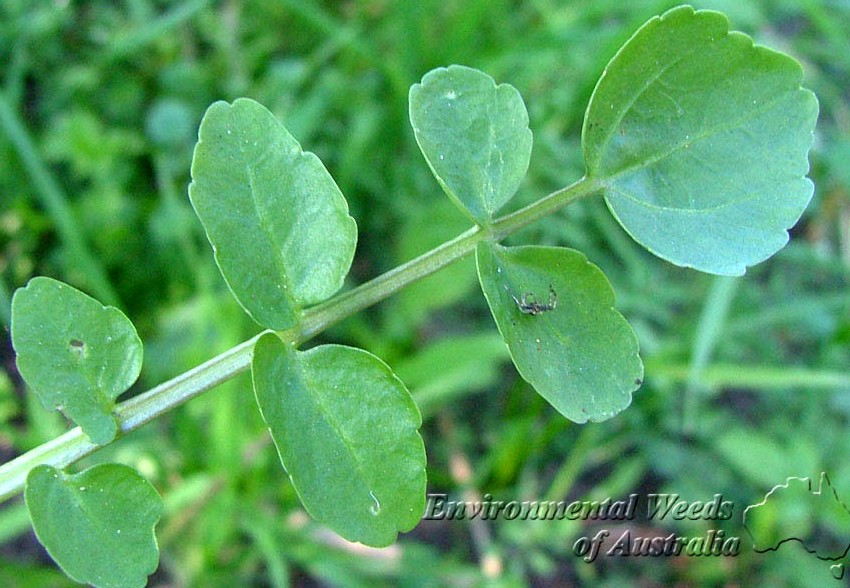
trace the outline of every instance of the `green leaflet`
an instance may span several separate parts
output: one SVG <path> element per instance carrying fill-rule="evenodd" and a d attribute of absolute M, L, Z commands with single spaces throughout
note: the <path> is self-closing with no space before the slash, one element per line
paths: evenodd
<path fill-rule="evenodd" d="M 505 247 L 482 240 L 477 246 L 476 255 L 480 282 L 491 311 L 519 372 L 544 398 L 566 417 L 577 423 L 606 420 L 630 405 L 632 392 L 642 384 L 643 367 L 639 357 L 636 336 L 624 318 L 614 308 L 614 294 L 604 275 L 579 252 L 563 248 L 537 246 Z"/>
<path fill-rule="evenodd" d="M 73 476 L 46 465 L 34 467 L 28 474 L 25 497 L 36 535 L 51 556 L 72 579 L 102 588 L 130 588 L 146 586 L 148 576 L 157 570 L 159 557 L 154 528 L 162 513 L 162 501 L 155 489 L 131 467 L 115 464 L 101 464 Z"/>
<path fill-rule="evenodd" d="M 115 400 L 136 381 L 142 365 L 142 344 L 131 322 L 121 311 L 113 307 L 105 307 L 91 297 L 61 282 L 45 277 L 36 277 L 14 294 L 12 306 L 12 342 L 17 355 L 17 366 L 24 379 L 46 407 L 60 409 L 78 424 L 94 443 L 103 444 L 110 442 L 117 435 L 118 427 L 113 411 Z"/>
<path fill-rule="evenodd" d="M 356 224 L 349 215 L 346 201 L 320 160 L 313 153 L 305 152 L 274 115 L 257 102 L 242 97 L 232 104 L 217 102 L 210 106 L 202 121 L 192 166 L 192 183 L 189 189 L 190 199 L 214 249 L 216 261 L 229 287 L 243 308 L 262 326 L 279 330 L 295 326 L 304 306 L 323 301 L 340 288 L 351 264 L 356 243 Z"/>
<path fill-rule="evenodd" d="M 254 351 L 252 373 L 256 399 L 276 445 L 282 462 L 307 511 L 347 539 L 373 546 L 386 546 L 395 541 L 398 532 L 408 531 L 418 523 L 425 506 L 425 454 L 423 442 L 417 431 L 421 423 L 420 414 L 404 385 L 381 360 L 363 350 L 337 345 L 325 345 L 301 352 L 285 344 L 273 334 L 266 334 L 257 341 Z"/>
<path fill-rule="evenodd" d="M 528 115 L 522 98 L 515 88 L 506 84 L 497 85 L 491 77 L 477 70 L 457 65 L 446 68 L 438 68 L 426 74 L 420 84 L 412 85 L 409 95 L 409 114 L 417 142 L 438 182 L 453 201 L 479 225 L 488 225 L 493 216 L 514 194 L 527 171 L 532 145 L 532 134 L 528 126 Z"/>
<path fill-rule="evenodd" d="M 796 60 L 753 43 L 748 36 L 728 30 L 729 24 L 724 14 L 681 6 L 647 22 L 612 59 L 594 90 L 583 125 L 583 147 L 588 176 L 604 182 L 606 202 L 614 215 L 632 237 L 656 255 L 676 264 L 718 274 L 737 275 L 781 249 L 788 240 L 787 230 L 799 219 L 813 192 L 812 183 L 804 177 L 808 170 L 807 156 L 818 111 L 816 97 L 801 87 L 802 71 Z"/>

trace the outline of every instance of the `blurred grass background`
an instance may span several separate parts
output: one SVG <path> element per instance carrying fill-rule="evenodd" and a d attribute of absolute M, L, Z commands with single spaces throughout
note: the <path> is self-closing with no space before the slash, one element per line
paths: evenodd
<path fill-rule="evenodd" d="M 850 501 L 850 114 L 850 4 L 843 0 L 767 0 L 745 3 L 719 0 L 694 4 L 726 12 L 735 28 L 800 60 L 822 107 L 811 162 L 816 195 L 787 248 L 740 279 L 717 278 L 670 266 L 646 253 L 626 236 L 599 201 L 582 202 L 529 227 L 510 241 L 576 247 L 606 272 L 618 295 L 618 306 L 638 332 L 647 377 L 631 408 L 607 423 L 577 426 L 563 419 L 516 376 L 476 286 L 473 261 L 468 258 L 331 329 L 320 338 L 364 347 L 394 366 L 423 410 L 430 490 L 460 498 L 488 493 L 501 500 L 599 500 L 649 492 L 679 492 L 686 500 L 710 500 L 716 492 L 736 504 L 731 521 L 646 522 L 643 535 L 700 534 L 715 526 L 744 539 L 736 558 L 603 558 L 589 566 L 570 552 L 576 538 L 595 533 L 594 522 L 427 521 L 386 551 L 347 545 L 305 516 L 279 463 L 253 403 L 248 375 L 242 375 L 78 465 L 111 459 L 138 467 L 163 494 L 168 510 L 157 530 L 163 558 L 151 586 L 834 586 L 827 565 L 794 546 L 765 556 L 752 553 L 739 515 L 785 477 L 829 475 L 838 493 Z M 580 127 L 587 100 L 607 60 L 644 21 L 675 2 L 398 0 L 108 1 L 6 0 L 0 5 L 0 358 L 0 462 L 62 433 L 66 424 L 27 395 L 15 370 L 8 330 L 11 293 L 34 275 L 53 275 L 121 308 L 136 323 L 145 344 L 145 366 L 136 393 L 180 373 L 258 332 L 227 292 L 185 193 L 199 118 L 211 101 L 250 95 L 276 113 L 305 148 L 320 155 L 348 199 L 361 236 L 349 284 L 361 283 L 467 229 L 464 219 L 443 196 L 419 153 L 407 120 L 407 89 L 433 67 L 459 62 L 518 87 L 528 106 L 535 143 L 529 175 L 511 207 L 518 207 L 581 177 Z M 70 586 L 36 544 L 20 499 L 0 507 L 0 586 Z M 779 538 L 789 525 L 819 520 L 800 505 L 759 523 Z M 829 518 L 820 532 L 850 537 L 850 524 Z"/>

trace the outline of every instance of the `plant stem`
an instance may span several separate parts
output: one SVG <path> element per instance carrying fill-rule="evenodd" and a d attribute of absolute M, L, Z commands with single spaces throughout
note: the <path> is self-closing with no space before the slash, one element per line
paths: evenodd
<path fill-rule="evenodd" d="M 701 371 L 700 380 L 703 386 L 712 393 L 724 389 L 748 389 L 758 391 L 763 390 L 801 388 L 811 392 L 820 391 L 831 393 L 836 389 L 850 387 L 850 372 L 838 370 L 821 370 L 782 365 L 756 365 L 718 363 L 706 365 Z M 686 363 L 671 363 L 656 359 L 648 359 L 645 364 L 647 371 L 659 378 L 665 378 L 677 383 L 688 383 L 693 365 Z"/>
<path fill-rule="evenodd" d="M 722 333 L 740 279 L 736 277 L 716 276 L 713 281 L 695 333 L 691 359 L 691 364 L 683 401 L 682 430 L 687 434 L 692 434 L 696 425 L 699 405 L 704 388 L 701 383 L 702 374 L 709 362 Z"/>
<path fill-rule="evenodd" d="M 11 297 L 5 283 L 0 275 L 0 326 L 9 329 L 11 328 Z"/>
<path fill-rule="evenodd" d="M 484 240 L 499 240 L 527 225 L 583 197 L 599 192 L 602 187 L 596 180 L 582 179 L 496 221 L 486 229 L 475 227 L 430 251 L 351 290 L 338 295 L 305 311 L 299 327 L 279 333 L 282 339 L 298 345 L 345 318 L 384 299 L 415 281 L 433 273 L 473 251 L 478 242 Z M 118 405 L 115 411 L 122 435 L 133 431 L 221 383 L 247 370 L 251 364 L 253 346 L 260 334 L 184 373 Z M 92 443 L 78 427 L 0 466 L 0 503 L 22 491 L 28 472 L 37 465 L 46 464 L 62 469 L 103 447 Z"/>

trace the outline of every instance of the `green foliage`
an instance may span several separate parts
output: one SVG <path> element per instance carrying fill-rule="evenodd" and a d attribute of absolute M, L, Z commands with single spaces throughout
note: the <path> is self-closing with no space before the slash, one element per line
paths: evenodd
<path fill-rule="evenodd" d="M 356 243 L 356 224 L 349 215 L 346 201 L 322 163 L 314 154 L 302 151 L 300 146 L 274 116 L 260 104 L 248 99 L 239 99 L 231 105 L 219 101 L 212 105 L 203 119 L 192 167 L 193 181 L 189 190 L 191 201 L 204 226 L 215 253 L 216 261 L 230 288 L 243 307 L 260 325 L 279 330 L 294 326 L 303 306 L 324 300 L 339 289 L 351 263 Z"/>
<path fill-rule="evenodd" d="M 527 3 L 481 0 L 330 3 L 311 0 L 208 3 L 140 0 L 121 4 L 7 1 L 0 6 L 0 317 L 8 325 L 11 293 L 37 273 L 59 277 L 132 316 L 146 347 L 140 388 L 173 391 L 199 375 L 211 385 L 222 380 L 206 360 L 223 351 L 238 371 L 248 369 L 256 326 L 227 291 L 185 193 L 197 125 L 212 100 L 250 96 L 266 105 L 301 143 L 320 156 L 342 190 L 360 231 L 350 285 L 363 283 L 467 230 L 470 222 L 437 188 L 405 118 L 410 86 L 436 65 L 465 62 L 522 92 L 534 133 L 534 156 L 508 213 L 560 189 L 585 172 L 580 133 L 589 98 L 607 61 L 645 20 L 670 8 L 673 2 L 624 3 L 607 0 L 577 5 L 548 0 Z M 506 237 L 509 244 L 558 245 L 579 250 L 607 276 L 617 293 L 617 308 L 635 328 L 647 377 L 628 410 L 605 422 L 579 427 L 564 418 L 519 378 L 482 297 L 475 294 L 472 255 L 368 308 L 362 285 L 302 312 L 298 326 L 278 335 L 296 347 L 326 327 L 320 339 L 360 346 L 393 366 L 420 407 L 428 456 L 428 489 L 457 498 L 488 493 L 497 499 L 602 499 L 637 492 L 674 492 L 702 501 L 718 491 L 742 506 L 762 499 L 774 476 L 830 474 L 842 496 L 850 494 L 847 383 L 850 379 L 850 305 L 846 226 L 848 210 L 846 95 L 850 82 L 850 46 L 841 25 L 850 15 L 839 2 L 766 0 L 746 4 L 711 0 L 697 5 L 727 12 L 737 29 L 800 60 L 822 106 L 810 167 L 817 191 L 785 250 L 741 277 L 724 281 L 658 262 L 623 231 L 601 198 L 585 198 Z M 738 558 L 627 558 L 586 565 L 570 552 L 581 525 L 504 521 L 429 521 L 381 552 L 350 545 L 307 517 L 293 485 L 285 482 L 265 424 L 251 401 L 249 376 L 242 374 L 138 430 L 138 408 L 158 403 L 144 394 L 116 407 L 126 434 L 98 452 L 97 458 L 132 464 L 163 492 L 166 509 L 156 532 L 163 555 L 154 583 L 194 586 L 556 585 L 595 586 L 739 584 L 821 588 L 834 580 L 801 549 L 774 557 L 743 552 Z M 42 443 L 75 439 L 88 448 L 88 439 L 25 392 L 14 366 L 8 332 L 0 328 L 0 359 L 9 377 L 0 380 L 0 489 L 8 470 Z M 0 504 L 0 585 L 65 586 L 28 533 L 22 503 Z M 518 227 L 492 220 L 477 238 L 500 240 Z M 686 523 L 655 527 L 657 533 L 705 531 Z M 847 530 L 827 517 L 820 530 L 842 538 Z M 773 526 L 793 520 L 797 512 L 780 505 Z M 724 525 L 727 535 L 743 533 L 737 520 Z M 548 282 L 532 293 L 548 303 Z M 744 174 L 741 158 L 725 171 Z M 387 280 L 385 295 L 402 284 Z M 770 234 L 781 238 L 791 221 Z"/>
<path fill-rule="evenodd" d="M 405 386 L 381 360 L 365 351 L 337 345 L 323 345 L 304 352 L 293 350 L 272 334 L 262 336 L 255 346 L 252 374 L 257 402 L 277 447 L 282 462 L 308 512 L 349 540 L 383 547 L 394 542 L 398 532 L 410 531 L 417 524 L 424 509 L 425 473 L 425 450 L 417 430 L 421 424 L 420 414 Z"/>
<path fill-rule="evenodd" d="M 422 82 L 411 87 L 409 97 L 409 114 L 415 137 L 435 177 L 449 197 L 479 225 L 490 224 L 494 214 L 506 204 L 517 190 L 528 168 L 532 145 L 532 134 L 528 126 L 528 115 L 521 96 L 515 88 L 506 84 L 497 85 L 490 76 L 469 67 L 455 65 L 431 71 L 422 78 Z"/>
<path fill-rule="evenodd" d="M 50 278 L 36 277 L 14 294 L 12 306 L 12 339 L 17 355 L 17 364 L 21 374 L 46 407 L 59 409 L 79 424 L 94 443 L 105 444 L 115 439 L 118 429 L 113 411 L 115 400 L 137 380 L 142 364 L 142 344 L 132 324 L 122 312 L 113 307 L 106 307 L 78 290 Z"/>
<path fill-rule="evenodd" d="M 478 247 L 476 254 L 480 282 L 497 325 L 508 346 L 519 373 L 564 416 L 578 423 L 607 420 L 627 407 L 631 401 L 631 395 L 642 383 L 643 367 L 639 358 L 637 339 L 625 319 L 613 308 L 614 293 L 601 271 L 582 254 L 571 249 L 535 246 L 505 247 L 482 242 Z"/>
<path fill-rule="evenodd" d="M 788 243 L 787 229 L 796 223 L 811 198 L 814 186 L 805 176 L 809 168 L 807 157 L 819 108 L 813 93 L 801 88 L 802 70 L 796 60 L 754 44 L 748 36 L 730 31 L 724 15 L 681 6 L 647 22 L 610 61 L 592 96 L 583 128 L 583 147 L 589 175 L 606 183 L 606 201 L 623 228 L 651 252 L 676 264 L 718 274 L 742 275 L 746 267 L 764 260 Z"/>
<path fill-rule="evenodd" d="M 106 588 L 141 587 L 147 585 L 147 577 L 158 568 L 159 553 L 153 529 L 162 514 L 162 502 L 154 487 L 132 468 L 116 464 L 101 464 L 74 475 L 67 475 L 52 467 L 43 465 L 33 468 L 28 476 L 25 497 L 36 534 L 51 556 L 72 579 Z"/>

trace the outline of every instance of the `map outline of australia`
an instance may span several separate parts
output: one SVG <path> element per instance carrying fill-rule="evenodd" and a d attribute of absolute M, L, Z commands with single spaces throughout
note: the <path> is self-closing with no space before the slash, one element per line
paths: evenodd
<path fill-rule="evenodd" d="M 788 494 L 801 500 L 834 501 L 846 517 L 847 526 L 850 530 L 850 510 L 838 495 L 826 472 L 822 472 L 816 489 L 810 477 L 788 477 L 784 483 L 774 486 L 761 502 L 746 507 L 743 512 L 743 524 L 753 541 L 753 550 L 760 554 L 776 550 L 790 542 L 797 542 L 809 553 L 826 562 L 839 562 L 847 557 L 850 550 L 850 532 L 845 542 L 840 544 L 844 547 L 828 548 L 812 544 L 818 540 L 807 537 L 790 536 L 780 539 L 760 537 L 762 531 L 748 524 L 748 515 L 751 520 L 757 509 L 766 507 L 769 501 L 788 499 Z M 835 563 L 829 567 L 833 577 L 839 580 L 844 577 L 845 563 Z"/>

